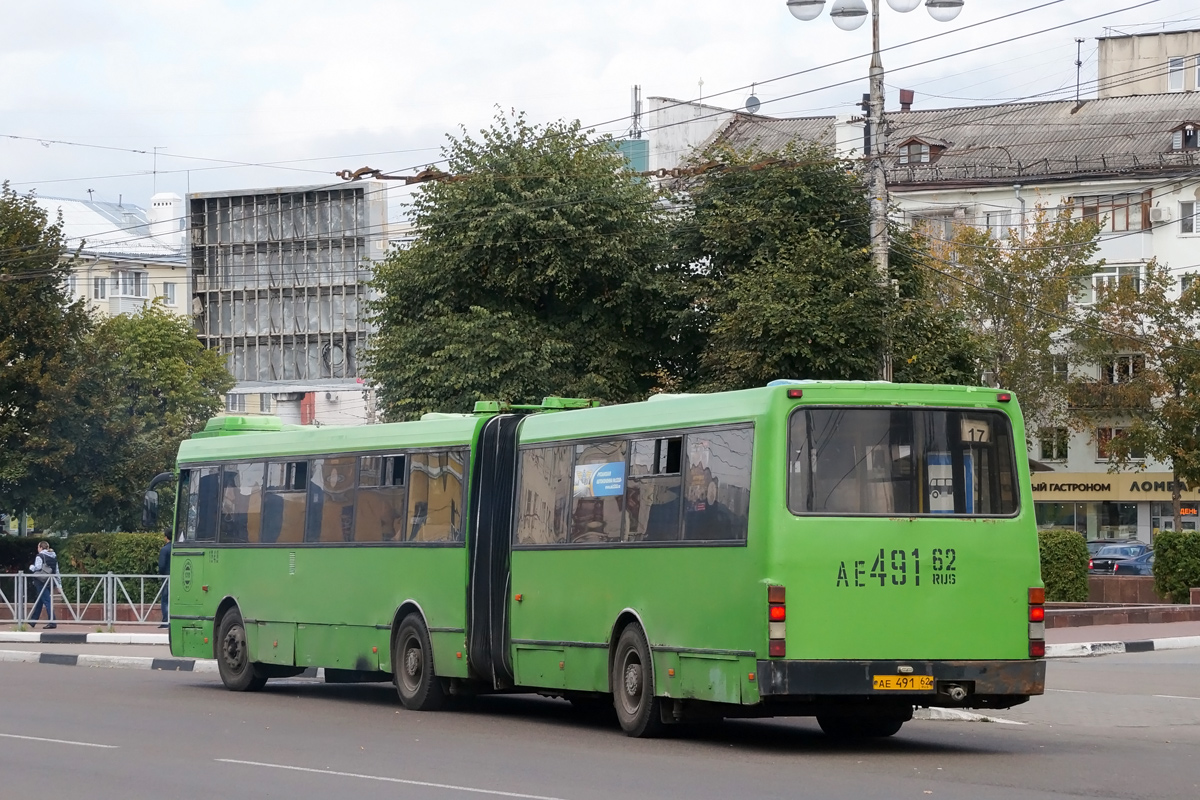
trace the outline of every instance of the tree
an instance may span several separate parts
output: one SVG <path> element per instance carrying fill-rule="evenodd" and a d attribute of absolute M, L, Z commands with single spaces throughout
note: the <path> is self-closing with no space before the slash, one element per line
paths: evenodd
<path fill-rule="evenodd" d="M 1061 369 L 1055 370 L 1055 358 L 1065 358 L 1059 343 L 1072 326 L 1071 299 L 1081 278 L 1092 275 L 1102 263 L 1095 261 L 1097 224 L 1073 218 L 1071 205 L 1053 211 L 1040 205 L 1029 214 L 1023 239 L 1019 229 L 1010 229 L 1004 238 L 994 238 L 987 229 L 960 225 L 947 247 L 933 239 L 930 244 L 930 271 L 940 274 L 938 286 L 950 306 L 959 310 L 978 343 L 980 367 L 994 385 L 1016 392 L 1033 435 L 1038 428 L 1065 425 L 1068 419 L 1066 378 Z"/>
<path fill-rule="evenodd" d="M 82 343 L 92 324 L 82 301 L 71 301 L 66 290 L 72 260 L 66 252 L 61 219 L 52 222 L 31 196 L 19 196 L 5 182 L 0 188 L 0 495 L 8 509 L 21 513 L 33 510 L 39 503 L 69 487 L 75 444 L 71 431 L 75 424 L 76 398 L 86 391 L 86 358 Z"/>
<path fill-rule="evenodd" d="M 78 398 L 79 419 L 73 433 L 77 451 L 72 459 L 70 491 L 59 492 L 38 515 L 64 530 L 134 530 L 139 525 L 142 492 L 154 474 L 172 469 L 180 442 L 222 409 L 222 395 L 235 384 L 219 352 L 203 348 L 186 318 L 167 311 L 160 303 L 153 301 L 134 314 L 111 317 L 100 322 L 85 343 L 91 356 L 86 393 Z"/>
<path fill-rule="evenodd" d="M 954 312 L 937 303 L 911 254 L 920 243 L 897 230 L 898 247 L 891 256 L 891 286 L 884 288 L 869 255 L 868 205 L 861 179 L 852 164 L 819 147 L 790 144 L 777 153 L 717 149 L 702 157 L 725 166 L 704 173 L 687 188 L 687 209 L 675 226 L 676 260 L 693 266 L 692 328 L 698 357 L 684 380 L 703 389 L 734 389 L 760 385 L 775 378 L 875 379 L 884 339 L 891 343 L 896 381 L 973 382 L 974 370 L 970 339 Z"/>
<path fill-rule="evenodd" d="M 427 183 L 413 202 L 418 239 L 409 249 L 393 251 L 378 268 L 376 286 L 383 296 L 374 306 L 379 330 L 367 361 L 386 417 L 408 419 L 428 410 L 467 411 L 478 398 L 530 403 L 552 393 L 617 401 L 641 399 L 659 384 L 663 353 L 671 351 L 670 328 L 683 303 L 677 272 L 663 266 L 664 240 L 662 199 L 649 183 L 631 174 L 610 140 L 582 131 L 578 123 L 531 124 L 517 114 L 501 115 L 479 137 L 451 137 L 445 152 L 453 179 Z"/>
<path fill-rule="evenodd" d="M 1181 483 L 1200 484 L 1200 335 L 1196 323 L 1200 310 L 1200 286 L 1193 284 L 1176 296 L 1174 292 L 1175 279 L 1153 260 L 1146 265 L 1142 277 L 1116 279 L 1098 287 L 1096 297 L 1070 335 L 1072 359 L 1095 372 L 1076 374 L 1071 383 L 1072 406 L 1079 425 L 1100 433 L 1112 468 L 1140 465 L 1145 456 L 1171 467 L 1175 530 L 1181 530 Z"/>

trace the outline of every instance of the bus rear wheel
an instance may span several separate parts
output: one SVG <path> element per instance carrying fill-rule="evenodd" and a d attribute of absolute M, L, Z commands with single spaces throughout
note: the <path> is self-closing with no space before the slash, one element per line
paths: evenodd
<path fill-rule="evenodd" d="M 626 734 L 632 737 L 647 738 L 660 735 L 665 727 L 661 715 L 661 700 L 655 694 L 654 670 L 650 650 L 644 634 L 638 625 L 632 623 L 624 629 L 618 639 L 612 664 L 611 685 L 615 708 L 619 723 Z"/>
<path fill-rule="evenodd" d="M 435 675 L 429 633 L 419 614 L 411 613 L 401 623 L 394 642 L 393 663 L 393 672 L 400 700 L 406 709 L 422 711 L 437 710 L 445 704 L 445 692 L 441 680 Z"/>
<path fill-rule="evenodd" d="M 267 675 L 250 659 L 244 623 L 238 610 L 232 609 L 222 617 L 219 627 L 217 639 L 217 661 L 219 673 L 225 687 L 234 691 L 259 691 L 267 682 Z"/>
<path fill-rule="evenodd" d="M 857 716 L 835 715 L 817 715 L 817 722 L 825 734 L 832 737 L 842 739 L 886 738 L 894 735 L 899 732 L 907 718 L 902 716 Z"/>

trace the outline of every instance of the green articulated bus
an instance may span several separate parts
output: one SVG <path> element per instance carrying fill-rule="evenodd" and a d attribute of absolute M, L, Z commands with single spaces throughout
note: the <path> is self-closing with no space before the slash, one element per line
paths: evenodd
<path fill-rule="evenodd" d="M 645 402 L 607 406 L 555 397 L 528 408 L 481 402 L 474 414 L 431 414 L 419 421 L 351 427 L 289 427 L 270 417 L 219 417 L 180 448 L 170 599 L 170 642 L 175 656 L 216 658 L 225 686 L 243 691 L 320 666 L 327 681 L 392 681 L 408 709 L 436 709 L 449 695 L 512 691 L 564 697 L 581 706 L 612 706 L 626 733 L 651 736 L 673 722 L 721 718 L 811 715 L 832 736 L 888 736 L 911 718 L 915 706 L 1006 709 L 1044 691 L 1044 601 L 1021 414 L 1011 394 L 985 388 L 855 382 L 781 381 L 764 388 L 703 395 L 658 395 Z"/>

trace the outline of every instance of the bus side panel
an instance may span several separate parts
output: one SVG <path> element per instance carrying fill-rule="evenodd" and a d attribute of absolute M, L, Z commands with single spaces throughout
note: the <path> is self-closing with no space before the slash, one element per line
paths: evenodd
<path fill-rule="evenodd" d="M 254 635 L 252 657 L 255 661 L 348 669 L 391 670 L 390 638 L 393 619 L 401 604 L 413 600 L 424 614 L 434 649 L 435 669 L 440 676 L 466 677 L 466 661 L 455 656 L 463 649 L 465 554 L 464 547 L 360 546 L 296 546 L 292 547 L 217 547 L 218 559 L 205 564 L 211 597 L 234 596 L 249 630 L 267 622 L 275 632 L 287 625 L 295 626 L 294 660 L 287 663 L 280 649 L 287 646 L 275 636 Z"/>
<path fill-rule="evenodd" d="M 656 694 L 726 702 L 741 702 L 743 656 L 751 671 L 765 622 L 765 590 L 756 578 L 761 571 L 758 554 L 746 546 L 656 547 L 537 550 L 514 550 L 512 557 L 513 593 L 522 599 L 511 604 L 511 629 L 517 684 L 607 692 L 609 645 L 618 617 L 628 608 L 640 619 L 654 655 Z M 544 671 L 523 666 L 531 661 L 522 648 L 564 647 L 562 683 L 544 677 Z M 762 629 L 746 622 L 757 616 L 763 618 Z"/>

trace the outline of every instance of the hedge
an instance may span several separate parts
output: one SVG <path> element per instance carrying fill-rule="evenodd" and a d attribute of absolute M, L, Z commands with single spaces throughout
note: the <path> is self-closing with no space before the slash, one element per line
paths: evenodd
<path fill-rule="evenodd" d="M 93 533 L 74 535 L 66 539 L 51 537 L 0 537 L 0 573 L 11 573 L 29 569 L 35 558 L 39 541 L 48 541 L 58 556 L 60 572 L 64 573 L 117 574 L 157 574 L 158 554 L 164 540 L 160 533 Z"/>
<path fill-rule="evenodd" d="M 1174 603 L 1186 604 L 1190 602 L 1190 588 L 1200 587 L 1200 531 L 1160 531 L 1155 538 L 1154 546 L 1155 556 L 1154 572 L 1155 588 L 1159 595 Z"/>
<path fill-rule="evenodd" d="M 1045 587 L 1046 600 L 1054 602 L 1087 602 L 1089 593 L 1088 576 L 1089 555 L 1084 537 L 1076 531 L 1048 530 L 1038 533 L 1042 577 Z"/>

